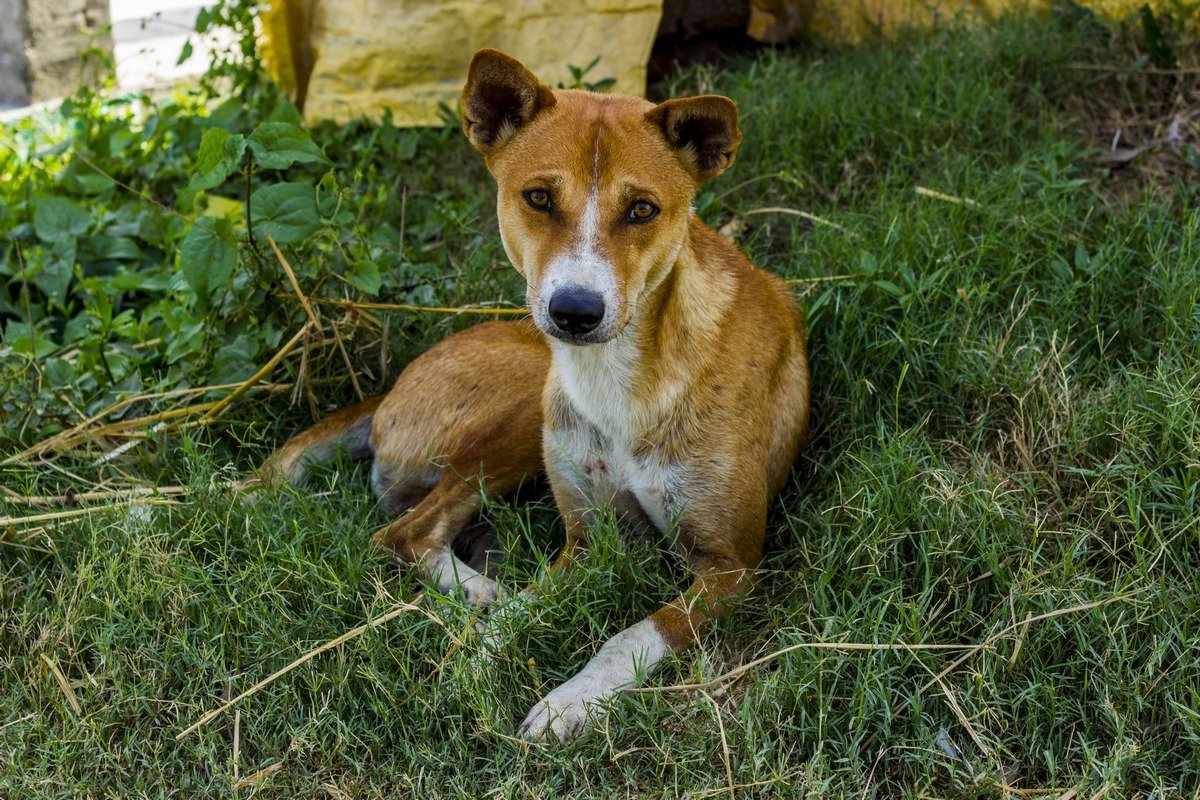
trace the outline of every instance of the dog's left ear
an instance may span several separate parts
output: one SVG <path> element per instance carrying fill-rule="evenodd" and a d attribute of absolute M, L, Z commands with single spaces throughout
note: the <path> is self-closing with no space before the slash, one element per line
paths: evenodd
<path fill-rule="evenodd" d="M 540 83 L 534 75 L 517 60 L 495 49 L 482 49 L 475 54 L 469 68 L 467 81 L 462 93 L 463 125 L 464 131 L 471 143 L 485 155 L 494 151 L 507 142 L 538 113 L 555 105 L 556 100 L 552 91 Z"/>
<path fill-rule="evenodd" d="M 706 95 L 664 101 L 646 113 L 646 119 L 660 128 L 667 141 L 675 150 L 687 169 L 700 184 L 723 173 L 733 162 L 742 137 L 738 125 L 737 106 L 726 96 Z"/>

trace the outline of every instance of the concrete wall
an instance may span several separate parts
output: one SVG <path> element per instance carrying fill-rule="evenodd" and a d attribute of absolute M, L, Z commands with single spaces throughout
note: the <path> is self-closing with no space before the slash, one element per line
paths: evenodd
<path fill-rule="evenodd" d="M 26 29 L 24 7 L 24 0 L 0 0 L 0 108 L 26 105 L 29 101 L 28 76 L 27 72 L 28 64 L 25 51 Z"/>
<path fill-rule="evenodd" d="M 0 102 L 36 102 L 68 95 L 82 83 L 94 82 L 99 74 L 94 59 L 80 59 L 80 52 L 93 47 L 111 55 L 113 46 L 109 26 L 109 0 L 0 0 Z"/>

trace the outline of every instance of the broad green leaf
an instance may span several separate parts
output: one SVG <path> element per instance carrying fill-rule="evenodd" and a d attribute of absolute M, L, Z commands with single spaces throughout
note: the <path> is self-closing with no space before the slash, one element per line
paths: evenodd
<path fill-rule="evenodd" d="M 306 163 L 318 162 L 329 163 L 318 147 L 305 132 L 295 126 L 285 122 L 267 122 L 258 126 L 250 135 L 249 146 L 257 164 L 262 167 L 272 169 L 284 169 L 297 162 Z"/>
<path fill-rule="evenodd" d="M 878 262 L 875 256 L 870 251 L 862 251 L 860 255 L 860 270 L 867 275 L 874 275 L 878 270 Z"/>
<path fill-rule="evenodd" d="M 220 185 L 237 169 L 246 148 L 246 139 L 240 134 L 232 134 L 221 128 L 211 128 L 204 133 L 195 167 L 185 192 L 189 196 L 197 192 L 207 190 Z"/>
<path fill-rule="evenodd" d="M 186 311 L 177 307 L 173 310 L 176 318 L 167 320 L 168 327 L 173 335 L 167 337 L 166 359 L 169 364 L 174 364 L 203 351 L 203 344 L 206 326 L 202 320 L 180 319 Z"/>
<path fill-rule="evenodd" d="M 354 287 L 367 294 L 373 296 L 378 294 L 381 287 L 381 277 L 378 265 L 372 261 L 361 261 L 356 263 L 351 271 L 347 272 L 346 278 Z"/>
<path fill-rule="evenodd" d="M 281 122 L 290 123 L 294 125 L 299 125 L 301 118 L 298 110 L 291 100 L 285 96 L 280 98 L 277 103 L 268 116 L 268 121 L 273 122 Z"/>
<path fill-rule="evenodd" d="M 112 320 L 113 305 L 111 299 L 103 289 L 103 287 L 99 287 L 100 290 L 91 294 L 88 311 L 98 319 L 102 328 L 107 328 L 110 324 Z"/>
<path fill-rule="evenodd" d="M 62 358 L 46 358 L 39 355 L 39 369 L 42 374 L 55 385 L 62 385 L 75 382 L 76 370 L 75 365 Z"/>
<path fill-rule="evenodd" d="M 96 317 L 85 311 L 71 318 L 63 328 L 63 344 L 68 345 L 81 341 L 99 327 L 99 322 Z"/>
<path fill-rule="evenodd" d="M 120 291 L 138 291 L 143 289 L 150 277 L 139 272 L 121 272 L 115 273 L 109 281 L 109 285 L 113 288 Z"/>
<path fill-rule="evenodd" d="M 355 215 L 347 203 L 345 197 L 337 192 L 336 180 L 333 180 L 333 173 L 329 172 L 322 178 L 319 188 L 320 200 L 318 204 L 318 211 L 324 223 L 328 225 L 345 225 L 354 220 Z"/>
<path fill-rule="evenodd" d="M 221 218 L 203 217 L 191 229 L 180 246 L 180 268 L 185 280 L 203 302 L 218 288 L 228 281 L 237 263 L 237 242 L 229 222 Z"/>
<path fill-rule="evenodd" d="M 257 366 L 254 360 L 259 348 L 251 335 L 243 334 L 233 341 L 221 347 L 214 356 L 213 369 L 213 380 L 217 383 L 232 383 L 244 380 L 253 374 Z"/>
<path fill-rule="evenodd" d="M 82 262 L 105 260 L 136 260 L 143 257 L 143 252 L 134 239 L 127 236 L 96 235 L 82 238 L 79 242 L 79 257 Z"/>
<path fill-rule="evenodd" d="M 1091 259 L 1085 246 L 1081 243 L 1077 243 L 1075 249 L 1074 256 L 1075 268 L 1080 271 L 1086 273 L 1090 272 Z"/>
<path fill-rule="evenodd" d="M 392 154 L 395 159 L 402 161 L 406 161 L 411 159 L 416 155 L 419 139 L 419 135 L 405 130 L 405 135 L 400 137 Z"/>
<path fill-rule="evenodd" d="M 95 196 L 114 189 L 116 185 L 110 178 L 97 172 L 96 169 L 75 155 L 66 168 L 59 175 L 60 184 L 71 193 Z"/>
<path fill-rule="evenodd" d="M 900 298 L 905 297 L 907 293 L 904 289 L 892 281 L 883 279 L 873 281 L 874 285 L 886 292 Z"/>
<path fill-rule="evenodd" d="M 289 244 L 301 241 L 322 227 L 322 223 L 318 213 L 314 190 L 309 184 L 296 182 L 265 186 L 255 191 L 251 197 L 251 214 L 255 236 L 264 240 L 267 234 L 271 235 L 278 244 Z"/>
<path fill-rule="evenodd" d="M 202 120 L 201 124 L 207 128 L 221 128 L 231 132 L 237 124 L 244 111 L 245 100 L 240 96 L 235 94 L 212 110 L 208 117 Z"/>
<path fill-rule="evenodd" d="M 35 331 L 26 323 L 10 320 L 7 324 L 4 337 L 5 341 L 15 353 L 31 356 L 40 359 L 46 357 L 59 347 L 46 331 Z"/>
<path fill-rule="evenodd" d="M 29 259 L 37 270 L 32 278 L 33 282 L 50 300 L 54 304 L 60 307 L 65 307 L 67 291 L 74 276 L 74 267 L 76 259 L 76 241 L 74 237 L 66 236 L 49 244 L 37 255 L 41 257 Z"/>
<path fill-rule="evenodd" d="M 218 195 L 208 194 L 198 194 L 196 199 L 199 206 L 203 206 L 206 215 L 227 217 L 231 215 L 241 217 L 244 213 L 244 204 L 240 201 Z"/>
<path fill-rule="evenodd" d="M 54 243 L 73 238 L 86 232 L 91 222 L 91 217 L 86 211 L 70 200 L 58 197 L 40 197 L 33 200 L 34 211 L 33 222 L 34 230 L 39 239 L 47 243 Z"/>

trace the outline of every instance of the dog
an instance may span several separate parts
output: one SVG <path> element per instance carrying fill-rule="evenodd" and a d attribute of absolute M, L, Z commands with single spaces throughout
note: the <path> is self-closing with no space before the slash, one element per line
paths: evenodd
<path fill-rule="evenodd" d="M 566 529 L 565 543 L 549 569 L 561 573 L 579 559 L 598 509 L 613 508 L 622 518 L 671 532 L 695 580 L 683 594 L 605 642 L 581 671 L 538 701 L 517 730 L 524 739 L 568 738 L 586 731 L 604 712 L 604 700 L 650 674 L 663 657 L 692 645 L 711 617 L 755 588 L 755 571 L 762 557 L 768 504 L 783 487 L 808 430 L 809 378 L 804 320 L 784 282 L 754 266 L 731 241 L 715 233 L 696 216 L 692 204 L 699 187 L 731 167 L 741 141 L 736 105 L 726 97 L 707 95 L 652 103 L 641 98 L 548 88 L 516 59 L 487 48 L 474 55 L 462 95 L 463 130 L 497 181 L 499 232 L 509 260 L 526 281 L 530 319 L 484 323 L 450 336 L 411 363 L 388 394 L 338 412 L 288 442 L 259 469 L 259 479 L 300 480 L 308 463 L 328 460 L 341 445 L 353 456 L 373 457 L 372 486 L 388 509 L 412 508 L 375 536 L 443 591 L 458 591 L 477 606 L 535 600 L 537 585 L 505 599 L 493 580 L 456 558 L 449 544 L 479 510 L 481 490 L 503 495 L 544 470 Z"/>

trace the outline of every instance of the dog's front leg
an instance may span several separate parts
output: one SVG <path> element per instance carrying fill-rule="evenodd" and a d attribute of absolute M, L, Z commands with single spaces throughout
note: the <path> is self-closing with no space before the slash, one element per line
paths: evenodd
<path fill-rule="evenodd" d="M 761 557 L 765 526 L 766 498 L 751 498 L 748 509 L 744 504 L 724 509 L 715 506 L 708 514 L 698 508 L 683 514 L 680 543 L 696 576 L 689 590 L 648 617 L 610 638 L 579 673 L 547 694 L 528 714 L 517 733 L 528 740 L 552 735 L 562 741 L 586 730 L 603 712 L 603 703 L 620 689 L 636 685 L 640 679 L 650 675 L 665 656 L 693 645 L 707 623 L 734 599 L 755 589 L 754 571 Z"/>
<path fill-rule="evenodd" d="M 753 567 L 734 560 L 721 560 L 704 569 L 687 592 L 650 616 L 610 638 L 579 673 L 547 694 L 528 714 L 517 733 L 525 739 L 538 739 L 551 735 L 562 741 L 583 732 L 605 712 L 601 704 L 621 689 L 637 685 L 641 679 L 650 675 L 664 656 L 692 645 L 708 620 L 731 599 L 751 589 L 754 582 Z"/>

